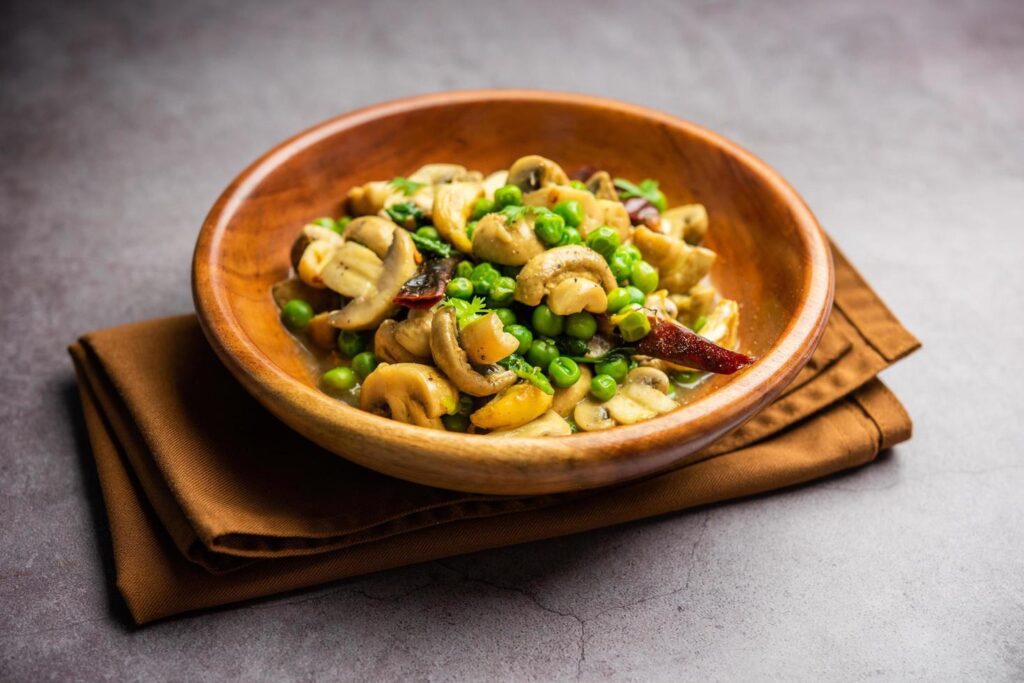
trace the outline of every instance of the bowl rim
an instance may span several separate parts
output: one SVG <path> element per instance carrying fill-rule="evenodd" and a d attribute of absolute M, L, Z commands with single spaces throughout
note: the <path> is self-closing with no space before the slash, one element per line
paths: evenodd
<path fill-rule="evenodd" d="M 814 215 L 793 187 L 765 162 L 735 143 L 702 126 L 653 109 L 597 96 L 540 90 L 508 89 L 482 89 L 431 93 L 382 102 L 333 117 L 280 142 L 243 170 L 220 195 L 203 222 L 192 259 L 192 295 L 202 330 L 221 360 L 246 389 L 274 414 L 294 428 L 300 417 L 315 420 L 343 432 L 378 431 L 375 439 L 383 445 L 406 448 L 411 441 L 435 451 L 457 452 L 460 463 L 475 459 L 478 465 L 498 459 L 521 469 L 537 463 L 537 452 L 552 466 L 575 470 L 585 460 L 629 457 L 629 445 L 642 437 L 645 448 L 670 449 L 684 443 L 700 444 L 686 451 L 693 452 L 738 424 L 737 415 L 753 416 L 787 386 L 809 359 L 823 333 L 833 300 L 834 277 L 830 244 Z M 793 317 L 769 349 L 752 365 L 729 383 L 673 411 L 641 423 L 563 437 L 507 437 L 498 442 L 483 436 L 428 429 L 376 416 L 332 398 L 286 374 L 250 339 L 235 317 L 217 263 L 219 246 L 229 223 L 248 195 L 285 160 L 329 137 L 376 119 L 449 105 L 498 100 L 552 102 L 577 107 L 611 109 L 629 117 L 645 119 L 670 128 L 681 129 L 743 164 L 774 192 L 790 210 L 806 260 L 802 294 Z M 376 466 L 374 453 L 342 456 L 368 467 L 428 484 L 437 483 L 428 475 L 418 479 Z M 645 473 L 667 468 L 676 462 L 670 458 Z M 468 485 L 464 490 L 479 491 L 488 488 Z M 268 389 L 274 401 L 263 398 Z"/>

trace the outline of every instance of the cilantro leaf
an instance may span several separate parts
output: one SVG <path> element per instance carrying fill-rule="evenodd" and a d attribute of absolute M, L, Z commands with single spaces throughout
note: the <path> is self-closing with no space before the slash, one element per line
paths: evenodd
<path fill-rule="evenodd" d="M 651 179 L 645 179 L 638 184 L 636 184 L 624 178 L 614 178 L 614 184 L 619 193 L 620 199 L 627 199 L 633 197 L 640 197 L 645 199 L 662 212 L 667 209 L 667 201 L 664 193 L 660 190 L 658 181 Z"/>
<path fill-rule="evenodd" d="M 431 237 L 427 237 L 410 232 L 410 236 L 417 247 L 421 252 L 426 252 L 431 253 L 443 258 L 449 257 L 452 252 L 452 247 L 447 243 Z"/>
<path fill-rule="evenodd" d="M 498 364 L 513 372 L 519 377 L 528 381 L 546 394 L 550 395 L 554 394 L 554 390 L 549 381 L 540 368 L 530 364 L 520 355 L 514 353 L 499 361 Z"/>
<path fill-rule="evenodd" d="M 400 176 L 399 176 L 392 179 L 389 184 L 396 189 L 400 191 L 406 196 L 410 196 L 425 185 L 424 183 L 416 182 Z"/>
<path fill-rule="evenodd" d="M 425 219 L 424 215 L 421 209 L 414 203 L 410 201 L 395 204 L 386 208 L 386 211 L 391 219 L 396 223 L 408 227 L 414 227 Z"/>
<path fill-rule="evenodd" d="M 464 328 L 469 324 L 486 314 L 490 312 L 486 307 L 485 300 L 481 297 L 474 296 L 471 301 L 455 298 L 445 298 L 440 305 L 454 308 L 458 324 L 460 330 Z"/>

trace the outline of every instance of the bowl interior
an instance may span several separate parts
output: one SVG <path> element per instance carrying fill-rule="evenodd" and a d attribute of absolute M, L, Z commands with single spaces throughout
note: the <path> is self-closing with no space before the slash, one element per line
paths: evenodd
<path fill-rule="evenodd" d="M 720 255 L 710 276 L 723 295 L 741 303 L 741 350 L 759 357 L 767 352 L 793 318 L 804 291 L 805 270 L 798 228 L 788 207 L 744 165 L 689 130 L 667 128 L 647 118 L 625 115 L 620 111 L 541 100 L 511 102 L 495 99 L 450 104 L 376 118 L 325 136 L 298 153 L 288 157 L 255 185 L 224 231 L 220 248 L 233 252 L 232 266 L 241 277 L 225 279 L 230 303 L 239 325 L 270 361 L 299 382 L 315 387 L 316 375 L 304 351 L 277 321 L 277 311 L 269 295 L 271 284 L 287 276 L 289 247 L 301 225 L 320 215 L 338 215 L 347 189 L 360 183 L 407 174 L 426 162 L 453 162 L 486 172 L 508 167 L 518 156 L 534 152 L 556 160 L 568 170 L 592 164 L 633 180 L 650 177 L 659 179 L 671 205 L 698 201 L 708 208 L 711 225 L 706 244 Z M 732 380 L 720 375 L 690 396 L 692 400 Z"/>
<path fill-rule="evenodd" d="M 810 212 L 792 189 L 762 162 L 707 130 L 639 107 L 581 96 L 525 91 L 481 91 L 426 96 L 372 107 L 328 121 L 279 145 L 240 175 L 213 207 L 198 241 L 192 278 L 198 313 L 214 349 L 237 378 L 274 414 L 315 442 L 365 466 L 422 483 L 475 492 L 527 494 L 579 489 L 612 483 L 672 466 L 756 412 L 782 390 L 808 359 L 821 334 L 831 302 L 831 261 L 826 241 Z M 479 437 L 416 428 L 365 413 L 316 391 L 316 365 L 279 322 L 270 287 L 289 274 L 289 247 L 300 226 L 320 215 L 337 215 L 350 186 L 406 174 L 427 162 L 454 162 L 486 172 L 508 167 L 519 156 L 534 153 L 553 158 L 567 170 L 594 164 L 620 177 L 659 179 L 671 205 L 698 201 L 707 207 L 711 223 L 707 244 L 720 255 L 710 276 L 723 295 L 738 301 L 741 309 L 740 349 L 761 359 L 734 377 L 716 377 L 688 396 L 685 407 L 645 423 L 557 439 L 492 439 L 481 449 Z"/>

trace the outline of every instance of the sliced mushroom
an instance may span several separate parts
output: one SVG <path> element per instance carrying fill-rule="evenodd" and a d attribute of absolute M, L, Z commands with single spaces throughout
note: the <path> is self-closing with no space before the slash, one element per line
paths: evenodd
<path fill-rule="evenodd" d="M 377 327 L 385 318 L 392 317 L 398 308 L 392 302 L 401 287 L 416 271 L 417 267 L 416 261 L 417 251 L 408 232 L 396 229 L 393 241 L 383 262 L 381 275 L 370 289 L 352 300 L 343 308 L 331 314 L 331 324 L 344 330 L 365 330 Z"/>
<path fill-rule="evenodd" d="M 607 295 L 602 285 L 598 284 L 587 278 L 574 276 L 562 280 L 550 290 L 547 299 L 547 303 L 552 312 L 558 315 L 568 315 L 586 310 L 593 313 L 604 313 L 607 309 Z"/>
<path fill-rule="evenodd" d="M 581 206 L 585 215 L 584 226 L 581 226 L 581 234 L 585 234 L 599 225 L 603 214 L 598 201 L 590 192 L 574 188 L 568 185 L 549 185 L 523 195 L 523 204 L 529 206 L 541 206 L 551 209 L 558 204 L 567 201 L 577 201 Z"/>
<path fill-rule="evenodd" d="M 709 227 L 709 221 L 706 209 L 703 204 L 690 204 L 676 207 L 666 210 L 661 216 L 661 228 L 662 232 L 692 245 L 697 245 L 702 241 Z"/>
<path fill-rule="evenodd" d="M 310 339 L 314 345 L 322 349 L 329 350 L 335 349 L 338 335 L 338 330 L 329 323 L 330 314 L 327 312 L 322 312 L 314 316 L 310 321 L 307 330 Z"/>
<path fill-rule="evenodd" d="M 339 246 L 333 248 L 329 257 L 321 268 L 317 277 L 326 287 L 347 297 L 353 298 L 361 296 L 372 290 L 383 273 L 383 262 L 374 251 L 353 241 L 345 241 Z"/>
<path fill-rule="evenodd" d="M 533 421 L 549 409 L 552 403 L 552 396 L 542 391 L 531 383 L 521 382 L 505 389 L 483 406 L 470 415 L 470 421 L 477 427 L 490 430 L 503 429 L 512 429 Z"/>
<path fill-rule="evenodd" d="M 699 282 L 710 270 L 716 258 L 714 251 L 701 247 L 693 247 L 678 239 L 652 231 L 645 226 L 636 227 L 633 238 L 634 243 L 641 252 L 645 260 L 658 268 L 660 276 L 660 284 L 671 293 L 684 293 Z"/>
<path fill-rule="evenodd" d="M 578 403 L 573 412 L 573 419 L 582 431 L 596 431 L 610 428 L 615 426 L 616 422 L 611 417 L 605 405 L 596 401 L 591 398 L 586 398 Z"/>
<path fill-rule="evenodd" d="M 354 187 L 349 192 L 347 196 L 348 205 L 352 214 L 358 216 L 376 214 L 385 207 L 385 203 L 395 192 L 389 181 L 372 181 L 363 185 Z"/>
<path fill-rule="evenodd" d="M 644 384 L 653 388 L 664 394 L 669 391 L 670 384 L 668 376 L 662 371 L 653 367 L 637 367 L 629 372 L 626 379 L 626 384 Z"/>
<path fill-rule="evenodd" d="M 562 282 L 578 279 L 587 280 L 602 287 L 606 294 L 616 287 L 617 283 L 607 264 L 601 255 L 589 248 L 579 245 L 567 245 L 542 252 L 529 260 L 517 276 L 515 299 L 522 303 L 533 306 L 538 305 L 546 294 L 553 292 Z M 607 302 L 605 297 L 605 306 L 596 312 L 604 312 Z"/>
<path fill-rule="evenodd" d="M 431 327 L 430 342 L 431 351 L 434 361 L 460 390 L 474 396 L 488 396 L 499 392 L 515 383 L 517 378 L 513 372 L 494 365 L 481 367 L 479 371 L 471 365 L 465 351 L 459 343 L 459 335 L 455 311 L 448 307 L 442 307 L 434 314 Z"/>
<path fill-rule="evenodd" d="M 472 240 L 472 254 L 479 259 L 503 265 L 516 266 L 525 264 L 532 258 L 544 252 L 545 248 L 536 235 L 533 227 L 534 217 L 527 211 L 522 217 L 510 224 L 507 216 L 500 213 L 491 213 L 486 215 L 477 223 Z"/>
<path fill-rule="evenodd" d="M 413 362 L 430 363 L 432 359 L 429 342 L 433 310 L 411 309 L 406 319 L 401 321 L 390 319 L 384 320 L 377 329 L 374 338 L 374 352 L 378 359 L 387 362 Z"/>
<path fill-rule="evenodd" d="M 564 436 L 572 434 L 572 430 L 567 421 L 552 410 L 548 410 L 544 414 L 530 422 L 515 428 L 492 431 L 485 436 L 498 437 L 533 437 Z"/>
<path fill-rule="evenodd" d="M 430 185 L 443 184 L 465 179 L 468 170 L 463 166 L 457 164 L 439 163 L 433 163 L 424 165 L 408 176 L 408 180 L 415 182 Z"/>
<path fill-rule="evenodd" d="M 486 198 L 493 199 L 495 191 L 501 187 L 507 184 L 508 174 L 508 170 L 502 170 L 489 174 L 482 182 L 482 184 Z"/>
<path fill-rule="evenodd" d="M 551 408 L 558 415 L 565 417 L 571 414 L 576 405 L 588 395 L 593 374 L 587 364 L 580 363 L 579 367 L 581 374 L 579 380 L 569 387 L 556 389 Z"/>
<path fill-rule="evenodd" d="M 301 257 L 310 243 L 317 240 L 324 240 L 330 243 L 340 244 L 342 240 L 341 236 L 332 230 L 316 224 L 311 223 L 304 226 L 294 241 L 290 253 L 290 260 L 294 269 L 298 270 Z"/>
<path fill-rule="evenodd" d="M 315 288 L 323 288 L 327 286 L 321 278 L 321 273 L 333 256 L 337 248 L 336 244 L 327 240 L 314 240 L 308 244 L 299 260 L 296 271 L 300 279 L 309 286 Z"/>
<path fill-rule="evenodd" d="M 518 186 L 523 192 L 529 192 L 550 185 L 567 185 L 569 181 L 568 177 L 562 168 L 552 160 L 536 155 L 529 155 L 516 160 L 509 169 L 507 183 Z"/>
<path fill-rule="evenodd" d="M 458 404 L 458 392 L 446 378 L 433 367 L 416 363 L 382 363 L 363 380 L 360 395 L 360 407 L 366 411 L 402 422 L 435 429 L 444 429 L 441 416 L 452 412 Z"/>
<path fill-rule="evenodd" d="M 706 284 L 697 284 L 685 294 L 670 294 L 670 299 L 676 306 L 678 311 L 676 319 L 691 327 L 699 317 L 709 315 L 713 309 L 717 292 L 713 286 Z"/>
<path fill-rule="evenodd" d="M 394 232 L 398 227 L 393 221 L 376 216 L 364 216 L 351 220 L 346 227 L 343 234 L 344 239 L 358 243 L 368 248 L 376 254 L 380 259 L 384 258 L 393 240 Z"/>
<path fill-rule="evenodd" d="M 442 236 L 460 251 L 464 253 L 471 253 L 472 243 L 466 233 L 466 226 L 476 200 L 484 195 L 481 183 L 457 182 L 437 187 L 434 200 L 433 213 L 434 226 Z"/>
<path fill-rule="evenodd" d="M 707 317 L 707 321 L 698 333 L 710 341 L 725 348 L 735 350 L 738 340 L 739 309 L 736 301 L 725 299 L 717 304 L 712 312 Z"/>
<path fill-rule="evenodd" d="M 644 303 L 644 307 L 662 314 L 663 315 L 675 319 L 678 314 L 678 307 L 668 295 L 668 291 L 664 289 L 660 289 L 647 295 Z"/>
<path fill-rule="evenodd" d="M 466 325 L 461 331 L 461 345 L 464 349 L 470 362 L 475 365 L 486 365 L 495 363 L 515 352 L 519 344 L 518 340 L 512 335 L 504 331 L 501 319 L 495 313 L 490 313 Z"/>
<path fill-rule="evenodd" d="M 609 173 L 605 171 L 597 171 L 590 176 L 585 183 L 589 191 L 593 193 L 598 199 L 604 199 L 618 201 L 618 194 L 611 177 Z"/>
<path fill-rule="evenodd" d="M 628 211 L 622 203 L 614 200 L 597 199 L 598 219 L 595 226 L 606 225 L 615 229 L 618 233 L 622 243 L 627 243 L 633 235 L 633 229 Z"/>
<path fill-rule="evenodd" d="M 631 371 L 617 394 L 604 404 L 612 418 L 619 424 L 631 424 L 653 418 L 657 415 L 669 412 L 677 408 L 678 404 L 666 395 L 670 385 L 666 374 L 660 370 L 652 367 L 639 367 Z"/>

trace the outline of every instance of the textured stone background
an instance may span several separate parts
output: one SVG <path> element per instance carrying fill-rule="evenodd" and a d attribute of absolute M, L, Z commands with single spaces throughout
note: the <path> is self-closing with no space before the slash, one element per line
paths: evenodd
<path fill-rule="evenodd" d="M 0 678 L 17 680 L 290 678 L 543 679 L 1022 679 L 1024 673 L 1024 434 L 1021 348 L 1024 343 L 1024 3 L 949 3 L 642 2 L 396 3 L 5 2 L 0 19 L 0 283 L 7 296 L 0 310 Z M 354 107 L 413 93 L 480 86 L 528 86 L 596 93 L 660 108 L 719 130 L 772 163 L 799 188 L 826 227 L 926 347 L 884 376 L 916 419 L 916 437 L 874 466 L 812 486 L 690 514 L 392 572 L 285 597 L 131 629 L 111 585 L 108 540 L 64 346 L 84 330 L 192 309 L 187 269 L 196 232 L 209 205 L 234 175 L 269 146 L 298 130 Z"/>

